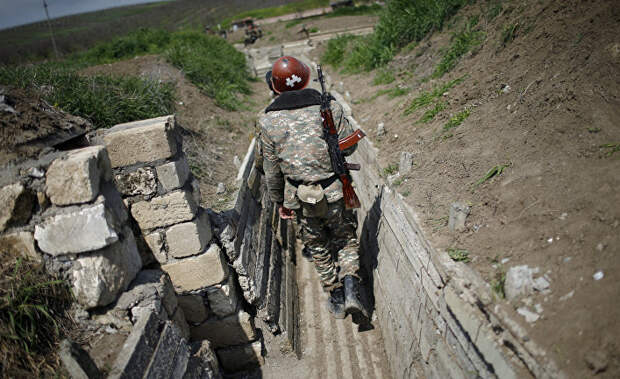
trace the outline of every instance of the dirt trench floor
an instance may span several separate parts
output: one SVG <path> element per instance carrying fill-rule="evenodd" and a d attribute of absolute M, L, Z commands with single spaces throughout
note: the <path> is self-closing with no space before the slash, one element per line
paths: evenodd
<path fill-rule="evenodd" d="M 297 278 L 299 291 L 301 347 L 301 359 L 297 359 L 294 354 L 282 354 L 278 351 L 272 352 L 268 351 L 265 360 L 265 365 L 253 376 L 268 379 L 310 378 L 348 379 L 359 378 L 391 378 L 380 330 L 377 321 L 373 322 L 374 329 L 362 332 L 352 321 L 350 316 L 343 320 L 338 320 L 332 317 L 326 306 L 328 295 L 322 291 L 313 263 L 299 256 Z M 277 345 L 272 343 L 265 346 L 269 350 L 277 349 Z"/>

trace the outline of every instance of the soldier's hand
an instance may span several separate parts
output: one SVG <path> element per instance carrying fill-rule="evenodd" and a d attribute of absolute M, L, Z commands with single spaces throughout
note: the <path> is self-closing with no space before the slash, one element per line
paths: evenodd
<path fill-rule="evenodd" d="M 295 214 L 294 210 L 287 208 L 283 206 L 280 206 L 279 209 L 279 215 L 281 219 L 293 219 Z"/>

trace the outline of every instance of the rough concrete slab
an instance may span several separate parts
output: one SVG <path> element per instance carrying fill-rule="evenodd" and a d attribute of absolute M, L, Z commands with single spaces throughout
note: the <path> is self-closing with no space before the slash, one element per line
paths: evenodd
<path fill-rule="evenodd" d="M 185 184 L 189 177 L 190 171 L 187 161 L 184 156 L 179 159 L 156 167 L 157 177 L 163 188 L 163 190 L 167 192 L 181 187 Z"/>
<path fill-rule="evenodd" d="M 205 300 L 202 296 L 198 295 L 184 295 L 178 297 L 178 301 L 179 305 L 183 310 L 187 321 L 194 324 L 198 324 L 203 322 L 207 319 L 209 315 L 208 310 L 205 304 Z"/>
<path fill-rule="evenodd" d="M 197 205 L 190 193 L 183 191 L 177 191 L 146 201 L 137 202 L 131 206 L 131 213 L 138 223 L 142 230 L 146 230 L 160 227 L 164 227 L 191 220 L 195 216 L 197 209 Z"/>
<path fill-rule="evenodd" d="M 32 210 L 36 200 L 33 194 L 20 183 L 16 183 L 3 187 L 0 191 L 0 204 L 3 204 L 0 208 L 0 232 L 4 231 L 10 226 L 24 224 L 29 220 L 32 214 Z"/>
<path fill-rule="evenodd" d="M 228 272 L 228 267 L 218 246 L 213 243 L 208 250 L 203 254 L 176 262 L 163 265 L 161 268 L 169 274 L 172 282 L 177 293 L 185 293 L 208 287 L 219 283 L 226 279 Z"/>
<path fill-rule="evenodd" d="M 103 376 L 87 352 L 82 349 L 79 345 L 67 339 L 65 339 L 60 343 L 59 356 L 63 366 L 72 379 L 96 379 L 103 378 Z"/>
<path fill-rule="evenodd" d="M 177 151 L 177 143 L 174 129 L 175 125 L 174 116 L 165 116 L 157 118 L 129 123 L 117 125 L 107 131 L 104 137 L 104 143 L 108 150 L 111 163 L 113 168 L 118 167 L 129 166 L 138 163 L 147 163 L 163 159 L 169 158 L 175 155 Z"/>
<path fill-rule="evenodd" d="M 197 254 L 203 251 L 212 238 L 212 232 L 210 222 L 207 213 L 202 210 L 194 220 L 187 222 L 171 226 L 166 232 L 166 240 L 168 248 L 168 252 L 172 257 L 181 258 Z"/>
<path fill-rule="evenodd" d="M 172 377 L 171 374 L 173 368 L 174 360 L 178 349 L 183 342 L 179 329 L 172 322 L 166 322 L 148 367 L 144 374 L 144 378 L 153 379 L 167 379 Z"/>
<path fill-rule="evenodd" d="M 161 264 L 165 264 L 167 261 L 167 253 L 165 248 L 164 239 L 164 234 L 160 232 L 155 232 L 144 236 L 145 241 L 148 246 L 153 254 L 156 260 Z"/>
<path fill-rule="evenodd" d="M 92 146 L 70 152 L 65 156 L 58 158 L 51 163 L 46 175 L 46 192 L 53 204 L 62 206 L 66 205 L 84 203 L 92 201 L 98 196 L 101 182 L 111 177 L 111 171 L 109 158 L 106 149 L 102 146 Z"/>
<path fill-rule="evenodd" d="M 212 312 L 219 317 L 224 317 L 233 313 L 236 313 L 239 303 L 239 295 L 237 292 L 233 276 L 229 275 L 228 280 L 224 283 L 207 288 L 207 297 L 209 302 L 209 306 Z"/>
<path fill-rule="evenodd" d="M 104 203 L 99 203 L 70 213 L 54 216 L 35 226 L 34 237 L 37 241 L 40 249 L 46 253 L 54 256 L 92 251 L 100 249 L 115 243 L 119 238 L 115 225 L 116 221 L 112 213 L 107 210 Z"/>
<path fill-rule="evenodd" d="M 198 326 L 190 327 L 191 340 L 200 340 L 207 339 L 212 343 L 215 348 L 220 347 L 246 344 L 256 338 L 256 331 L 254 327 L 253 317 L 241 310 L 238 314 L 232 315 L 222 319 L 213 318 Z"/>
<path fill-rule="evenodd" d="M 78 302 L 86 308 L 90 308 L 107 305 L 115 301 L 120 292 L 124 291 L 139 271 L 142 264 L 131 229 L 126 228 L 123 239 L 99 251 L 79 255 L 75 261 L 71 274 L 73 279 L 72 284 L 74 294 Z"/>

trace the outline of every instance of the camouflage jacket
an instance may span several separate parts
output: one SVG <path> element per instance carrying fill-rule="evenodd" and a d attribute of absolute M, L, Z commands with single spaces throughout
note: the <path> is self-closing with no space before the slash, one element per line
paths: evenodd
<path fill-rule="evenodd" d="M 287 177 L 295 181 L 300 181 L 308 184 L 334 176 L 326 142 L 323 138 L 323 128 L 320 113 L 320 106 L 314 105 L 308 107 L 291 110 L 272 111 L 263 115 L 259 120 L 260 130 L 260 140 L 264 158 L 263 166 L 270 198 L 274 202 L 283 202 L 285 207 L 297 210 L 300 206 L 296 196 L 296 187 L 287 181 Z M 342 105 L 332 100 L 331 107 L 335 123 L 339 133 L 339 138 L 345 137 L 353 133 L 353 129 L 344 115 Z M 333 202 L 342 198 L 342 183 L 336 180 L 324 190 L 328 202 Z M 350 155 L 355 150 L 355 146 L 345 151 L 345 155 Z"/>

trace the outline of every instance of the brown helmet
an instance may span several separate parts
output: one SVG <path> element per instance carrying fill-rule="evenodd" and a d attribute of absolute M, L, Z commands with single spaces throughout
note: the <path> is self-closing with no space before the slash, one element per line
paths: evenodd
<path fill-rule="evenodd" d="M 294 57 L 288 56 L 283 56 L 274 63 L 272 69 L 272 76 L 271 80 L 273 85 L 273 89 L 278 93 L 302 89 L 306 87 L 310 78 L 310 70 L 308 66 Z"/>

